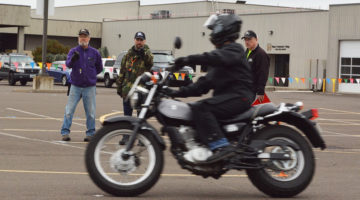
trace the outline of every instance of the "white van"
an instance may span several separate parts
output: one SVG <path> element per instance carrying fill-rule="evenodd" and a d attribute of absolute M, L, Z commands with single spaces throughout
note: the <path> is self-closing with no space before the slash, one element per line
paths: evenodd
<path fill-rule="evenodd" d="M 103 67 L 103 71 L 97 75 L 97 80 L 100 81 L 104 81 L 105 88 L 106 87 L 110 89 L 115 81 L 113 74 L 114 72 L 114 68 L 115 60 L 111 58 L 102 58 Z"/>

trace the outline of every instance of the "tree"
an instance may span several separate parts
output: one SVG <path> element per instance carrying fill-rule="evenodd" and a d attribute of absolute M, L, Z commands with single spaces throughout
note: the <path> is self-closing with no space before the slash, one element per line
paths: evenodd
<path fill-rule="evenodd" d="M 109 57 L 109 53 L 107 47 L 103 47 L 98 49 L 100 54 L 102 58 L 108 58 Z"/>
<path fill-rule="evenodd" d="M 58 41 L 49 39 L 48 41 L 47 39 L 47 51 L 46 62 L 48 62 L 50 63 L 56 60 L 60 57 L 56 55 L 59 54 L 66 54 L 69 52 L 70 48 L 71 47 L 65 46 Z M 36 47 L 32 52 L 34 59 L 35 62 L 42 62 L 42 47 Z"/>

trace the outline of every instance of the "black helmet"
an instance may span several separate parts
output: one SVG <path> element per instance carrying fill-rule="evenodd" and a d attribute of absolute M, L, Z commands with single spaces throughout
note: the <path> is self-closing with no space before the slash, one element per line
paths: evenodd
<path fill-rule="evenodd" d="M 238 15 L 232 14 L 222 14 L 220 15 L 213 15 L 208 18 L 204 25 L 212 31 L 210 35 L 210 41 L 215 45 L 222 45 L 224 42 L 229 41 L 234 41 L 239 38 L 239 34 L 241 27 L 242 22 Z"/>

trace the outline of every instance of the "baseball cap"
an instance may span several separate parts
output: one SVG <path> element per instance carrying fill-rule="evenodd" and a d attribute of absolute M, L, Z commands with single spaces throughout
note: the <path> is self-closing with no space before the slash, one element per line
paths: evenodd
<path fill-rule="evenodd" d="M 90 35 L 89 31 L 86 29 L 82 29 L 79 31 L 79 35 L 83 34 L 86 35 Z"/>
<path fill-rule="evenodd" d="M 253 38 L 251 37 L 257 38 L 257 36 L 255 32 L 251 30 L 247 30 L 249 31 L 246 31 L 244 35 L 241 39 L 245 39 L 244 38 L 248 39 Z"/>
<path fill-rule="evenodd" d="M 141 39 L 145 40 L 146 38 L 144 33 L 140 31 L 138 33 L 137 31 L 134 37 L 136 39 L 140 38 Z"/>

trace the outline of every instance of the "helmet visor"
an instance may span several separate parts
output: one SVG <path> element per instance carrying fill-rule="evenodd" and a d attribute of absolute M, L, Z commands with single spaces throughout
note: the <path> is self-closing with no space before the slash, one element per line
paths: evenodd
<path fill-rule="evenodd" d="M 218 16 L 214 14 L 212 15 L 209 16 L 209 17 L 205 22 L 203 26 L 209 28 L 207 29 L 213 30 L 215 23 L 215 22 L 218 18 Z"/>

